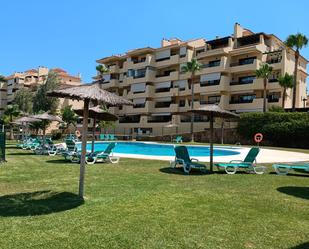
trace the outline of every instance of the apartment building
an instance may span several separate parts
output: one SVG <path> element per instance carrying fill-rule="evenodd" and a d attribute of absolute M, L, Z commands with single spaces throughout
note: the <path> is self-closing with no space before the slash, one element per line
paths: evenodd
<path fill-rule="evenodd" d="M 31 89 L 34 93 L 40 85 L 44 83 L 47 78 L 49 71 L 52 71 L 56 73 L 62 84 L 73 85 L 77 85 L 81 84 L 81 79 L 80 75 L 75 76 L 68 74 L 64 69 L 58 68 L 49 69 L 41 66 L 36 69 L 32 69 L 22 72 L 16 72 L 11 75 L 7 77 L 7 82 L 2 82 L 0 86 L 0 115 L 2 115 L 5 108 L 9 105 L 13 103 L 17 91 L 25 87 Z M 60 103 L 59 108 L 66 104 L 70 104 L 65 100 L 61 100 Z"/>
<path fill-rule="evenodd" d="M 278 76 L 285 73 L 293 74 L 294 68 L 294 51 L 287 48 L 281 40 L 273 34 L 255 33 L 242 27 L 236 22 L 232 35 L 212 40 L 199 39 L 184 41 L 177 39 L 163 39 L 159 48 L 146 47 L 132 50 L 122 55 L 114 55 L 97 60 L 97 63 L 105 65 L 109 70 L 108 74 L 94 76 L 94 80 L 103 77 L 102 88 L 116 93 L 133 101 L 134 106 L 115 107 L 109 108 L 112 113 L 117 114 L 120 118 L 115 130 L 116 134 L 149 135 L 157 135 L 190 132 L 190 117 L 185 115 L 190 108 L 190 102 L 194 101 L 194 108 L 198 108 L 206 104 L 217 104 L 223 108 L 237 113 L 248 112 L 261 112 L 263 107 L 263 80 L 256 78 L 255 71 L 263 63 L 268 63 L 274 68 L 267 87 L 267 102 L 268 108 L 272 106 L 281 106 L 283 91 L 278 82 Z M 298 78 L 299 79 L 296 103 L 296 107 L 303 107 L 306 96 L 307 60 L 301 56 L 299 61 Z M 183 72 L 182 66 L 194 57 L 202 64 L 201 70 L 196 74 L 192 83 L 190 79 L 190 73 Z M 195 115 L 194 131 L 201 131 L 210 126 L 206 117 Z M 287 98 L 285 102 L 285 108 L 291 108 L 292 102 L 292 91 L 288 90 Z M 175 124 L 175 128 L 163 128 L 169 123 Z M 194 99 L 191 99 L 191 87 L 194 87 Z M 216 120 L 219 126 L 220 120 Z"/>

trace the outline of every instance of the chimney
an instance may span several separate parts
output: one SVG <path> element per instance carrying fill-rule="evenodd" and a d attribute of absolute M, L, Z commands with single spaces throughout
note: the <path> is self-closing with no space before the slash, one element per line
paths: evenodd
<path fill-rule="evenodd" d="M 244 31 L 242 27 L 241 27 L 239 23 L 235 23 L 234 28 L 234 38 L 238 38 L 243 36 L 243 31 Z"/>

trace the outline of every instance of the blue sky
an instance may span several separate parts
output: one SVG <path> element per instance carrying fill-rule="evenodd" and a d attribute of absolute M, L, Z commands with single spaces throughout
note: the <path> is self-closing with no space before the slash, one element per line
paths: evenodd
<path fill-rule="evenodd" d="M 293 2 L 285 0 L 274 0 L 270 1 L 258 0 L 254 1 L 236 0 L 232 1 L 172 0 L 143 1 L 133 0 L 129 1 L 121 0 L 116 1 L 92 0 L 26 0 L 1 0 L 0 5 L 1 12 L 0 19 L 0 30 L 1 34 L 0 51 L 0 74 L 8 75 L 16 71 L 21 71 L 41 65 L 49 67 L 60 67 L 73 74 L 81 73 L 84 82 L 91 82 L 91 76 L 95 75 L 95 60 L 113 54 L 122 53 L 130 49 L 146 46 L 159 47 L 162 38 L 176 37 L 183 39 L 200 38 L 212 39 L 216 36 L 224 36 L 232 33 L 234 23 L 238 22 L 243 26 L 257 32 L 262 31 L 276 34 L 279 38 L 284 39 L 291 33 L 301 32 L 309 37 L 309 0 L 297 0 Z M 309 46 L 301 52 L 309 60 Z"/>

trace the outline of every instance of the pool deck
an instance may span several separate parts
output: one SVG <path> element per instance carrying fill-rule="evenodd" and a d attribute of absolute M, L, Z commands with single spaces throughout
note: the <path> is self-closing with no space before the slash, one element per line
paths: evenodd
<path fill-rule="evenodd" d="M 266 149 L 262 148 L 257 158 L 257 163 L 277 163 L 281 162 L 283 163 L 296 162 L 309 161 L 309 154 L 304 153 L 287 151 L 274 149 Z M 214 156 L 214 162 L 228 162 L 232 160 L 243 160 L 246 156 L 251 147 L 237 147 L 221 146 L 217 146 L 226 149 L 232 149 L 233 151 L 237 151 L 241 154 L 229 156 Z M 144 155 L 128 154 L 114 153 L 115 156 L 130 158 L 145 159 L 170 161 L 175 159 L 171 156 L 150 156 Z M 202 162 L 209 162 L 209 157 L 193 157 Z"/>

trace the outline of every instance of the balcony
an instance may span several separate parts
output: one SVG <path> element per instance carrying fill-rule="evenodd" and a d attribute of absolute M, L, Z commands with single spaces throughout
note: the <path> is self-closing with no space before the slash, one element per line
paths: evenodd
<path fill-rule="evenodd" d="M 119 81 L 116 79 L 110 79 L 110 80 L 99 85 L 103 88 L 102 89 L 117 88 L 119 87 Z"/>
<path fill-rule="evenodd" d="M 221 75 L 221 76 L 220 80 L 218 84 L 207 84 L 203 86 L 203 84 L 201 87 L 201 84 L 195 84 L 194 87 L 195 93 L 218 93 L 222 91 L 229 91 L 229 78 L 230 77 Z"/>
<path fill-rule="evenodd" d="M 167 58 L 164 60 L 158 61 L 156 62 L 156 66 L 157 68 L 166 67 L 172 65 L 180 64 L 179 63 L 179 55 L 177 54 L 175 55 L 173 55 L 168 58 Z"/>
<path fill-rule="evenodd" d="M 243 62 L 235 62 L 230 64 L 230 72 L 232 73 L 241 72 L 250 71 L 254 71 L 258 69 L 260 64 L 260 60 L 256 59 L 255 59 L 247 63 Z"/>
<path fill-rule="evenodd" d="M 128 114 L 135 114 L 148 113 L 153 111 L 154 107 L 154 102 L 152 101 L 146 101 L 145 106 L 146 107 L 140 108 L 136 108 L 133 106 L 124 106 L 123 109 L 123 113 Z"/>
<path fill-rule="evenodd" d="M 245 101 L 231 101 L 229 107 L 230 110 L 234 110 L 237 112 L 245 112 L 262 111 L 263 109 L 263 98 L 254 98 L 256 99 Z"/>
<path fill-rule="evenodd" d="M 137 98 L 141 98 L 152 97 L 154 94 L 154 86 L 150 85 L 146 85 L 146 87 L 145 92 L 137 93 L 135 93 L 131 91 L 128 93 L 126 98 L 130 99 Z"/>
<path fill-rule="evenodd" d="M 155 60 L 153 55 L 149 54 L 147 54 L 145 60 L 143 61 L 127 61 L 126 67 L 129 69 L 136 69 L 145 67 L 150 66 L 155 66 Z"/>
<path fill-rule="evenodd" d="M 168 113 L 166 112 L 171 113 L 178 112 L 179 108 L 178 110 L 179 107 L 178 104 L 171 103 L 171 104 L 165 107 L 155 107 L 153 110 L 154 113 Z"/>
<path fill-rule="evenodd" d="M 155 82 L 160 82 L 171 81 L 178 80 L 179 74 L 179 72 L 177 71 L 173 71 L 172 73 L 171 71 L 169 75 L 159 75 L 158 77 L 158 74 L 155 78 Z"/>
<path fill-rule="evenodd" d="M 224 47 L 212 49 L 205 50 L 205 51 L 200 53 L 197 55 L 197 59 L 204 58 L 204 57 L 208 57 L 215 56 L 228 54 L 232 49 L 232 47 L 231 46 L 228 46 Z"/>
<path fill-rule="evenodd" d="M 221 63 L 217 63 L 211 64 L 210 63 L 204 64 L 201 66 L 201 71 L 200 69 L 197 73 L 196 71 L 196 75 L 208 74 L 210 73 L 226 71 L 227 70 L 226 66 L 227 62 L 227 57 L 223 56 L 225 57 L 221 57 L 220 62 Z"/>
<path fill-rule="evenodd" d="M 110 74 L 115 73 L 119 73 L 119 66 L 117 65 L 112 65 L 108 67 L 109 71 Z"/>
<path fill-rule="evenodd" d="M 155 71 L 151 70 L 147 70 L 145 75 L 143 75 L 139 77 L 135 77 L 129 76 L 131 77 L 126 77 L 123 82 L 124 85 L 130 85 L 135 83 L 152 82 L 154 81 L 155 77 Z"/>

